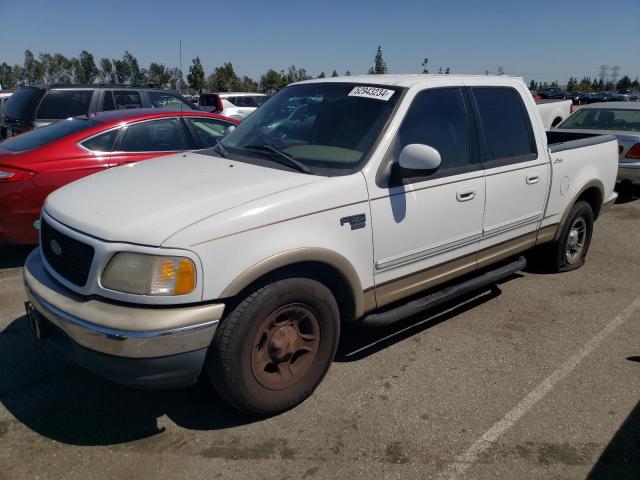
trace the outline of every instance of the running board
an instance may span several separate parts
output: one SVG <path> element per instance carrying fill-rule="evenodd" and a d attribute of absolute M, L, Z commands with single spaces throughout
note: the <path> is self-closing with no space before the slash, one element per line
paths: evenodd
<path fill-rule="evenodd" d="M 517 260 L 508 264 L 458 284 L 453 285 L 436 292 L 383 312 L 370 314 L 364 317 L 358 324 L 373 327 L 383 327 L 394 323 L 458 297 L 495 283 L 525 268 L 527 264 L 526 258 L 520 256 Z"/>

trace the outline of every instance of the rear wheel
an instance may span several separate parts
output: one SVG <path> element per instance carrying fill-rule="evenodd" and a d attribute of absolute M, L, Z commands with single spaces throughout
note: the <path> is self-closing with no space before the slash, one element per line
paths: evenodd
<path fill-rule="evenodd" d="M 339 313 L 337 304 L 330 290 L 322 284 L 310 278 L 290 278 L 277 281 L 259 289 L 244 299 L 223 321 L 218 328 L 207 361 L 208 376 L 217 392 L 236 408 L 252 415 L 266 416 L 276 414 L 291 408 L 305 400 L 314 390 L 326 373 L 334 357 L 339 337 Z"/>
<path fill-rule="evenodd" d="M 593 211 L 588 202 L 580 201 L 573 206 L 568 215 L 562 231 L 559 238 L 554 242 L 544 246 L 539 254 L 539 258 L 545 262 L 550 270 L 557 272 L 571 271 L 581 267 L 584 263 L 590 244 L 592 235 L 594 218 Z"/>

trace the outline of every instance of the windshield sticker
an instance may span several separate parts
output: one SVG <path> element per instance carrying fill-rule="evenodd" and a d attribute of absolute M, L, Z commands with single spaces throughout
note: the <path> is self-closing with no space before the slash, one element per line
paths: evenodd
<path fill-rule="evenodd" d="M 365 86 L 355 86 L 348 95 L 349 96 L 377 99 L 379 100 L 388 101 L 395 92 L 394 90 L 387 89 L 375 87 Z"/>

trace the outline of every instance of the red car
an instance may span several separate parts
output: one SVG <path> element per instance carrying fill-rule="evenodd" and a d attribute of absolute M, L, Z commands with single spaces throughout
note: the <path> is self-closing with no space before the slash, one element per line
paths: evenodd
<path fill-rule="evenodd" d="M 186 150 L 202 149 L 214 146 L 218 140 L 226 135 L 239 121 L 218 115 L 196 111 L 178 111 L 134 109 L 105 112 L 72 118 L 25 133 L 0 143 L 0 244 L 38 244 L 38 221 L 42 204 L 49 193 L 68 183 L 108 168 Z"/>

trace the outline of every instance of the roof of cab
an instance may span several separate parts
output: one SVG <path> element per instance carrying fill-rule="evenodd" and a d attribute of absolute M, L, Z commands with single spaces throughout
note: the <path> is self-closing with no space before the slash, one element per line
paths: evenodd
<path fill-rule="evenodd" d="M 462 80 L 470 78 L 482 79 L 486 79 L 488 84 L 495 83 L 498 78 L 502 81 L 508 79 L 522 81 L 522 77 L 504 75 L 498 76 L 476 75 L 426 74 L 371 74 L 367 75 L 345 76 L 313 79 L 294 83 L 295 84 L 320 83 L 357 83 L 373 85 L 407 87 L 409 87 L 427 82 L 431 80 L 442 80 L 443 78 L 455 80 Z"/>

